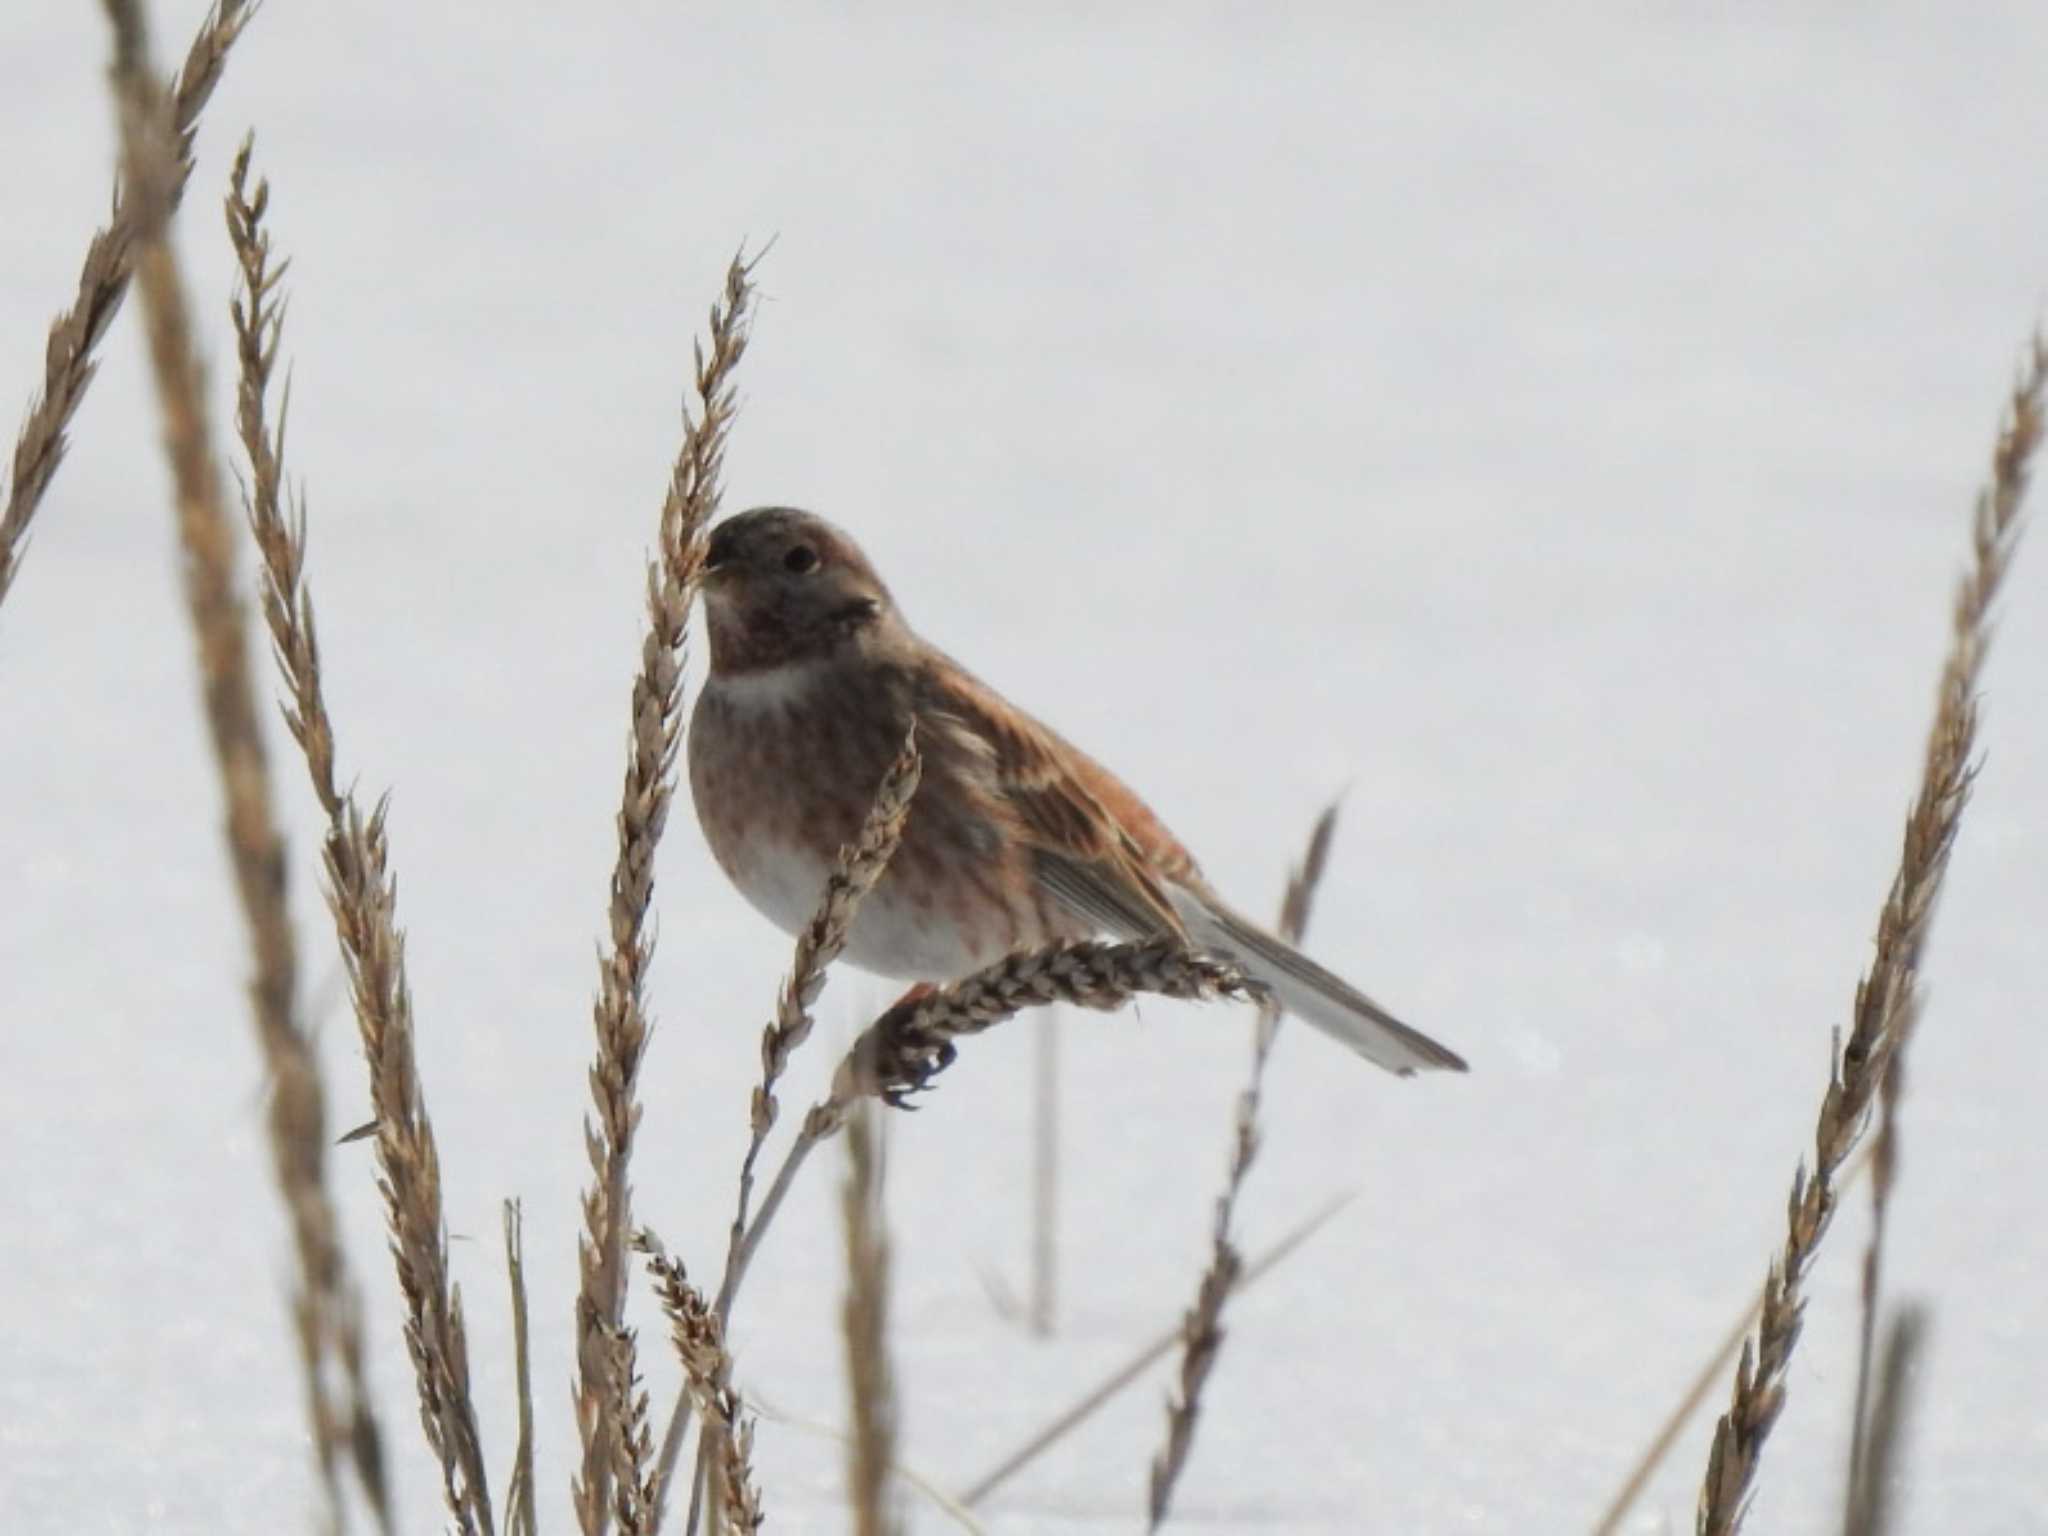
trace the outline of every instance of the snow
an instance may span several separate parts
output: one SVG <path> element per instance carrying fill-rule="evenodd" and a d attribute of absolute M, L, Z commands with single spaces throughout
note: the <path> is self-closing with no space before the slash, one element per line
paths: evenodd
<path fill-rule="evenodd" d="M 1255 1252 L 1340 1190 L 1361 1191 L 1337 1224 L 1235 1305 L 1175 1517 L 1190 1528 L 1493 1532 L 1585 1529 L 1763 1273 L 1895 858 L 1994 412 L 2045 290 L 2048 11 L 2038 6 L 1426 8 L 1018 7 L 978 20 L 940 6 L 426 7 L 265 6 L 208 109 L 182 235 L 225 420 L 228 257 L 217 211 L 231 145 L 253 124 L 291 274 L 292 464 L 310 487 L 314 586 L 345 775 L 393 798 L 392 844 L 490 1467 L 502 1485 L 513 1441 L 498 1201 L 525 1201 L 546 1527 L 568 1530 L 570 1312 L 593 987 L 642 591 L 690 350 L 729 255 L 775 238 L 729 466 L 729 505 L 805 504 L 855 529 L 922 630 L 1138 784 L 1240 904 L 1264 911 L 1319 806 L 1343 790 L 1346 813 L 1310 947 L 1475 1064 L 1471 1078 L 1395 1082 L 1302 1030 L 1282 1035 L 1241 1233 Z M 290 1529 L 314 1506 L 243 971 L 135 317 L 122 315 L 0 622 L 0 1230 L 0 1528 L 185 1532 Z M 996 1315 L 985 1282 L 1026 1272 L 1032 1041 L 1015 1025 L 971 1043 L 916 1117 L 889 1126 L 906 1459 L 958 1489 L 1177 1314 L 1193 1292 L 1247 1052 L 1242 1018 L 1157 1004 L 1065 1022 L 1062 1330 L 1045 1345 Z M 1929 1008 L 1911 1060 L 1890 1283 L 1934 1308 L 1899 1528 L 1993 1535 L 2048 1529 L 2048 1233 L 2039 1222 L 2048 986 L 2048 549 L 2022 549 L 1987 677 L 1986 761 L 1927 962 Z M 722 882 L 681 806 L 668 840 L 636 1209 L 703 1278 L 716 1274 L 757 1048 L 789 946 Z M 91 7 L 10 6 L 0 21 L 0 377 L 22 405 L 110 180 L 105 28 Z M 735 1344 L 747 1387 L 791 1417 L 839 1424 L 836 1158 L 809 1171 L 743 1297 Z M 1798 1535 L 1837 1528 L 1866 1203 L 1856 1194 L 1827 1242 L 1753 1527 Z M 983 1514 L 1002 1533 L 1135 1529 L 1166 1382 L 1158 1373 L 1003 1490 Z M 407 1530 L 436 1523 L 367 1152 L 334 1154 Z M 797 1427 L 763 1423 L 758 1462 L 776 1530 L 843 1530 L 839 1451 Z M 303 778 L 275 733 L 311 992 L 333 968 Z M 785 1102 L 799 1108 L 886 987 L 845 973 Z M 1627 1529 L 1687 1528 L 1708 1434 L 1694 1424 Z M 360 1119 L 366 1094 L 351 1021 L 329 1000 L 320 1037 L 336 1123 Z M 158 57 L 183 50 L 200 5 L 154 6 Z M 635 1308 L 658 1397 L 675 1381 L 643 1291 Z"/>

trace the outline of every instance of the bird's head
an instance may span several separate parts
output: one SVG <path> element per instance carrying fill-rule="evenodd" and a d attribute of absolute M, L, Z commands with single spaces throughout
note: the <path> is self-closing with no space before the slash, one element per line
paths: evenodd
<path fill-rule="evenodd" d="M 792 507 L 761 507 L 738 513 L 715 526 L 709 538 L 702 583 L 710 634 L 712 672 L 728 675 L 827 657 L 894 611 L 890 594 L 860 549 L 846 533 L 824 519 Z"/>

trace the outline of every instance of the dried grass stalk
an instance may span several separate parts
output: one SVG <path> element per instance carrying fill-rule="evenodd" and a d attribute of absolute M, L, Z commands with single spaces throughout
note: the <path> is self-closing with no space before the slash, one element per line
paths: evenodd
<path fill-rule="evenodd" d="M 600 956 L 600 984 L 592 1015 L 597 1045 L 589 1080 L 597 1117 L 584 1130 L 594 1178 L 583 1198 L 584 1232 L 579 1244 L 577 1421 L 582 1455 L 573 1495 L 583 1531 L 596 1536 L 605 1528 L 611 1470 L 622 1455 L 612 1357 L 623 1322 L 631 1214 L 628 1169 L 640 1108 L 634 1095 L 650 1029 L 645 1006 L 645 983 L 654 945 L 650 930 L 655 856 L 671 805 L 680 730 L 683 648 L 704 556 L 705 530 L 718 504 L 724 450 L 737 403 L 731 378 L 745 351 L 754 295 L 748 262 L 737 257 L 728 268 L 724 292 L 709 314 L 709 353 L 697 346 L 694 379 L 700 414 L 685 413 L 683 441 L 663 499 L 657 556 L 648 566 L 648 627 L 632 692 L 630 746 L 618 822 L 618 851 L 610 884 L 608 949 Z"/>
<path fill-rule="evenodd" d="M 32 402 L 14 447 L 7 502 L 0 514 L 0 602 L 4 602 L 25 546 L 28 528 L 68 448 L 67 430 L 96 373 L 95 349 L 121 307 L 131 277 L 139 228 L 137 203 L 117 186 L 111 219 L 89 242 L 72 306 L 54 321 L 47 339 L 42 394 Z M 198 119 L 219 79 L 228 53 L 251 14 L 242 0 L 222 0 L 204 19 L 168 92 L 170 131 L 175 147 L 168 185 L 153 194 L 169 208 L 175 208 L 193 169 L 192 147 Z"/>
<path fill-rule="evenodd" d="M 338 1460 L 348 1459 L 380 1527 L 392 1526 L 381 1438 L 364 1373 L 360 1298 L 341 1249 L 325 1175 L 326 1112 L 317 1059 L 309 1033 L 288 1013 L 259 1009 L 264 1052 L 276 1088 L 272 1104 L 272 1152 L 285 1190 L 304 1283 L 295 1302 L 303 1365 L 307 1373 L 323 1477 L 332 1487 Z M 271 240 L 261 224 L 268 200 L 268 183 L 247 186 L 252 146 L 246 137 L 233 164 L 225 215 L 240 271 L 241 289 L 230 304 L 238 356 L 237 429 L 251 468 L 244 508 L 257 537 L 283 527 L 282 490 L 283 412 L 274 440 L 265 422 L 265 399 L 281 336 L 282 304 L 277 292 L 285 267 L 271 265 Z M 282 842 L 278 840 L 278 922 L 287 947 L 293 939 L 282 912 Z M 263 602 L 274 633 L 275 587 L 266 586 Z M 289 999 L 296 987 L 288 977 L 279 983 L 279 1000 Z M 339 1367 L 330 1383 L 328 1361 Z"/>
<path fill-rule="evenodd" d="M 518 1200 L 506 1200 L 503 1206 L 503 1226 L 514 1335 L 514 1356 L 518 1427 L 513 1470 L 504 1505 L 505 1527 L 512 1536 L 537 1536 L 537 1512 L 534 1501 L 534 1442 L 528 1300 L 523 1261 L 523 1214 Z"/>
<path fill-rule="evenodd" d="M 252 1013 L 269 1083 L 268 1126 L 272 1165 L 293 1233 L 292 1312 L 316 1454 L 331 1525 L 341 1523 L 340 1465 L 352 1466 L 374 1518 L 388 1530 L 390 1513 L 378 1425 L 364 1384 L 361 1304 L 346 1265 L 326 1176 L 326 1113 L 316 1054 L 297 1014 L 297 944 L 287 908 L 285 847 L 271 804 L 270 776 L 249 652 L 247 615 L 236 584 L 234 535 L 212 442 L 203 379 L 184 285 L 168 235 L 169 219 L 189 172 L 189 121 L 163 92 L 149 64 L 143 18 L 132 2 L 108 5 L 115 35 L 114 86 L 120 108 L 126 186 L 120 266 L 139 274 L 149 354 L 164 418 L 164 440 L 174 482 L 187 605 L 199 651 L 204 715 L 224 789 L 228 853 L 253 952 Z M 197 101 L 204 100 L 239 22 L 230 18 L 227 32 L 206 34 L 186 68 Z"/>
<path fill-rule="evenodd" d="M 1238 1282 L 1242 1261 L 1219 1216 L 1213 1239 L 1212 1258 L 1200 1281 L 1195 1302 L 1184 1316 L 1181 1332 L 1182 1355 L 1176 1397 L 1169 1401 L 1166 1442 L 1151 1463 L 1148 1484 L 1148 1530 L 1158 1530 L 1170 1508 L 1171 1496 L 1192 1445 L 1203 1389 L 1224 1340 L 1219 1318 L 1224 1300 Z"/>
<path fill-rule="evenodd" d="M 1269 998 L 1261 1002 L 1254 1027 L 1253 1058 L 1248 1082 L 1235 1107 L 1231 1156 L 1223 1190 L 1216 1203 L 1210 1260 L 1198 1285 L 1195 1301 L 1184 1317 L 1178 1395 L 1169 1401 L 1166 1441 L 1151 1463 L 1148 1482 L 1148 1520 L 1153 1531 L 1163 1523 L 1193 1442 L 1204 1386 L 1222 1344 L 1221 1314 L 1225 1301 L 1239 1283 L 1243 1260 L 1232 1239 L 1235 1205 L 1259 1147 L 1258 1117 L 1262 1100 L 1263 1080 L 1283 1011 Z M 1291 873 L 1282 904 L 1278 934 L 1289 943 L 1299 945 L 1333 839 L 1337 807 L 1333 803 L 1316 820 L 1301 867 Z"/>
<path fill-rule="evenodd" d="M 284 511 L 283 425 L 272 431 L 264 418 L 267 390 L 278 349 L 282 311 L 268 241 L 260 225 L 266 189 L 248 192 L 246 155 L 238 159 L 228 221 L 245 285 L 234 312 L 242 370 L 237 419 L 252 470 L 245 508 L 263 564 L 263 612 L 288 701 L 284 718 L 305 759 L 314 794 L 329 822 L 322 849 L 326 888 L 369 1071 L 380 1193 L 384 1200 L 426 1438 L 441 1464 L 445 1498 L 460 1531 L 490 1533 L 494 1522 L 470 1386 L 466 1331 L 459 1289 L 450 1281 L 436 1144 L 417 1071 L 411 1004 L 382 801 L 366 817 L 354 795 L 337 788 L 335 739 L 324 698 L 313 606 L 305 584 L 305 515 L 303 501 Z M 137 268 L 146 296 L 149 290 L 147 256 Z"/>
<path fill-rule="evenodd" d="M 1951 637 L 1917 797 L 1907 819 L 1900 862 L 1880 915 L 1874 961 L 1857 988 L 1849 1039 L 1838 1043 L 1817 1121 L 1813 1171 L 1796 1170 L 1788 1205 L 1788 1238 L 1769 1270 L 1757 1338 L 1744 1346 L 1729 1411 L 1719 1420 L 1713 1438 L 1696 1524 L 1701 1536 L 1729 1536 L 1742 1524 L 1764 1444 L 1785 1400 L 1787 1368 L 1799 1336 L 1803 1308 L 1802 1285 L 1838 1202 L 1837 1174 L 1862 1135 L 1871 1105 L 1914 1010 L 1922 951 L 1975 771 L 1979 677 L 1990 640 L 1989 613 L 2015 551 L 2030 463 L 2042 436 L 2044 388 L 2048 388 L 2048 340 L 2035 336 L 1994 451 L 1991 479 L 1974 504 L 1971 563 L 1958 585 L 1952 611 Z"/>
<path fill-rule="evenodd" d="M 743 1420 L 739 1395 L 732 1385 L 733 1366 L 718 1313 L 689 1281 L 681 1263 L 668 1257 L 655 1235 L 644 1230 L 635 1239 L 635 1247 L 647 1257 L 648 1267 L 685 1373 L 686 1389 L 704 1426 L 704 1442 L 710 1449 L 711 1473 L 716 1481 L 720 1510 L 728 1527 L 747 1534 L 759 1530 L 765 1519 L 751 1469 L 752 1422 Z"/>
<path fill-rule="evenodd" d="M 889 1536 L 903 1528 L 888 1496 L 891 1470 L 896 1458 L 898 1405 L 887 1341 L 890 1253 L 882 1206 L 882 1155 L 871 1111 L 864 1106 L 847 1123 L 848 1174 L 841 1192 L 848 1279 L 842 1310 L 842 1334 L 846 1349 L 853 1432 L 848 1447 L 848 1480 L 857 1536 Z"/>

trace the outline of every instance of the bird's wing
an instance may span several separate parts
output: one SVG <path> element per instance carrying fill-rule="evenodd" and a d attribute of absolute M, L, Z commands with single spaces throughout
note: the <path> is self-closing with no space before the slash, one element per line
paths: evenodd
<path fill-rule="evenodd" d="M 1403 1075 L 1430 1069 L 1466 1070 L 1462 1058 L 1406 1025 L 1335 975 L 1228 907 L 1210 891 L 1189 854 L 1141 800 L 1112 773 L 942 657 L 920 679 L 918 713 L 927 753 L 939 753 L 978 817 L 1029 850 L 1037 880 L 1056 900 L 1099 930 L 1131 941 L 1171 936 L 1191 946 L 1235 961 L 1282 1005 L 1382 1067 Z"/>
<path fill-rule="evenodd" d="M 1038 881 L 1061 903 L 1103 931 L 1128 940 L 1188 935 L 1166 889 L 1166 882 L 1198 878 L 1192 858 L 1143 802 L 1109 771 L 943 657 L 924 676 L 919 709 L 921 727 L 954 756 L 962 788 L 982 801 L 981 812 L 1029 850 Z"/>

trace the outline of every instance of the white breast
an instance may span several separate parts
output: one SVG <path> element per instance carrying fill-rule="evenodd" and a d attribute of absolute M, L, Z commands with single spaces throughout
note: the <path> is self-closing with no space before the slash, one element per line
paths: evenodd
<path fill-rule="evenodd" d="M 721 676 L 706 682 L 706 692 L 715 694 L 719 701 L 743 715 L 786 709 L 802 702 L 823 672 L 823 662 L 811 659 L 729 676 Z"/>
<path fill-rule="evenodd" d="M 742 850 L 736 850 L 728 869 L 734 884 L 748 902 L 784 932 L 795 936 L 814 916 L 832 869 L 828 862 L 805 853 L 790 842 L 764 837 L 751 838 Z"/>

